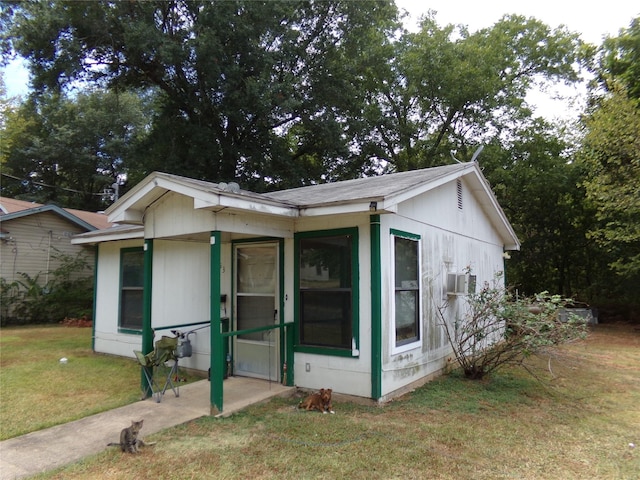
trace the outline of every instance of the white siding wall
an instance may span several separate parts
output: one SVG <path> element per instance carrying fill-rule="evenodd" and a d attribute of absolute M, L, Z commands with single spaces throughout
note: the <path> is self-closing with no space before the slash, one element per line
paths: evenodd
<path fill-rule="evenodd" d="M 214 214 L 212 212 L 200 210 L 194 210 L 194 202 L 192 198 L 181 195 L 172 192 L 167 194 L 150 208 L 147 211 L 145 215 L 145 238 L 156 238 L 190 234 L 215 230 Z"/>
<path fill-rule="evenodd" d="M 156 332 L 156 340 L 162 335 L 172 336 L 170 330 L 162 330 L 162 327 L 188 324 L 206 321 L 210 321 L 210 274 L 210 243 L 202 243 L 178 241 L 154 240 L 152 312 L 152 327 Z M 192 357 L 180 359 L 180 365 L 201 370 L 208 370 L 210 363 L 210 328 L 203 328 L 190 336 L 193 352 Z M 200 326 L 178 327 L 183 332 L 199 328 Z"/>
<path fill-rule="evenodd" d="M 485 281 L 492 281 L 496 273 L 503 270 L 502 245 L 479 205 L 468 190 L 463 189 L 463 209 L 458 208 L 456 186 L 454 182 L 443 186 L 421 198 L 416 198 L 402 205 L 397 215 L 382 217 L 381 240 L 383 256 L 382 267 L 383 271 L 382 290 L 390 294 L 383 297 L 383 354 L 382 393 L 384 397 L 401 390 L 445 368 L 451 351 L 437 312 L 437 306 L 446 306 L 447 321 L 451 324 L 456 316 L 463 314 L 465 306 L 464 296 L 446 296 L 446 272 L 462 272 L 469 267 L 476 276 L 479 289 Z M 390 231 L 393 228 L 421 236 L 422 309 L 423 337 L 415 347 L 400 353 L 394 353 L 394 334 L 390 297 L 393 293 L 393 269 L 389 257 L 392 247 Z"/>
<path fill-rule="evenodd" d="M 186 324 L 210 321 L 209 293 L 210 289 L 209 267 L 210 263 L 210 243 L 161 240 L 155 239 L 154 243 L 153 258 L 152 328 L 156 331 L 156 341 L 163 335 L 173 336 L 169 327 Z M 133 351 L 141 348 L 142 334 L 118 332 L 120 285 L 120 253 L 123 248 L 142 247 L 143 240 L 131 241 L 107 242 L 101 244 L 98 264 L 99 274 L 97 289 L 95 325 L 95 351 L 134 358 Z M 184 332 L 200 329 L 190 336 L 193 353 L 192 357 L 180 359 L 180 366 L 206 371 L 210 365 L 210 329 L 197 325 L 176 328 Z M 222 293 L 228 293 L 227 305 L 230 305 L 231 281 L 230 244 L 223 244 L 221 272 Z M 219 297 L 214 302 L 219 303 Z"/>
<path fill-rule="evenodd" d="M 143 240 L 132 240 L 127 241 L 107 242 L 99 244 L 98 263 L 98 276 L 96 288 L 96 306 L 94 316 L 95 351 L 105 353 L 136 358 L 132 351 L 141 349 L 141 334 L 125 334 L 118 331 L 120 289 L 120 253 L 123 248 L 143 247 Z"/>

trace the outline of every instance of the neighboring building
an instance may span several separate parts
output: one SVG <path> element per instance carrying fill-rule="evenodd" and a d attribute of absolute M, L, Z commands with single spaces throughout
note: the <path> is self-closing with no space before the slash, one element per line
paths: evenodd
<path fill-rule="evenodd" d="M 61 208 L 54 205 L 44 205 L 0 196 L 0 275 L 3 280 L 10 282 L 22 279 L 21 273 L 25 273 L 31 278 L 38 278 L 43 287 L 49 279 L 50 273 L 60 266 L 56 259 L 58 253 L 75 257 L 79 253 L 85 254 L 90 265 L 94 266 L 94 248 L 84 245 L 72 245 L 71 238 L 75 235 L 99 229 L 105 229 L 111 225 L 106 215 L 78 210 Z"/>
<path fill-rule="evenodd" d="M 452 322 L 464 306 L 466 292 L 492 280 L 504 267 L 504 251 L 519 249 L 519 241 L 477 163 L 473 162 L 259 194 L 240 190 L 236 184 L 212 183 L 161 173 L 152 173 L 107 210 L 108 218 L 120 226 L 76 236 L 74 245 L 98 245 L 94 331 L 96 351 L 133 357 L 133 349 L 152 350 L 153 335 L 168 334 L 169 329 L 198 330 L 191 336 L 193 356 L 179 360 L 183 366 L 211 372 L 211 402 L 213 411 L 222 411 L 222 379 L 228 362 L 233 374 L 262 378 L 310 389 L 331 388 L 336 392 L 384 401 L 417 386 L 443 370 L 452 354 L 436 309 L 446 304 L 447 321 Z"/>

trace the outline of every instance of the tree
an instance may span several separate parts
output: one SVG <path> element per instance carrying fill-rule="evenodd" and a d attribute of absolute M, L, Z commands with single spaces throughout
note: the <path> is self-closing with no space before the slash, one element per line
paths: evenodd
<path fill-rule="evenodd" d="M 613 257 L 611 268 L 633 285 L 640 277 L 640 100 L 628 97 L 625 89 L 620 88 L 601 101 L 598 108 L 585 119 L 586 133 L 582 147 L 578 157 L 588 173 L 584 181 L 588 200 L 593 204 L 598 222 L 597 226 L 590 232 L 590 236 Z"/>
<path fill-rule="evenodd" d="M 585 172 L 583 184 L 586 191 L 586 198 L 595 213 L 595 223 L 588 234 L 607 258 L 607 272 L 612 273 L 602 295 L 637 304 L 637 294 L 635 287 L 640 279 L 640 68 L 640 17 L 633 19 L 628 29 L 622 29 L 617 37 L 608 37 L 597 51 L 592 68 L 596 81 L 590 91 L 590 107 L 583 119 L 584 139 L 576 157 L 578 163 Z"/>
<path fill-rule="evenodd" d="M 155 169 L 211 180 L 238 180 L 247 188 L 258 190 L 335 178 L 343 168 L 352 173 L 353 144 L 366 126 L 362 120 L 363 99 L 369 94 L 363 87 L 371 71 L 386 59 L 373 58 L 367 53 L 390 41 L 391 34 L 396 28 L 397 9 L 391 0 L 378 0 L 365 3 L 332 1 L 225 1 L 197 2 L 185 0 L 134 2 L 102 1 L 4 2 L 12 8 L 5 21 L 12 48 L 30 60 L 37 90 L 56 90 L 80 80 L 114 87 L 151 89 L 159 94 L 160 111 L 154 122 L 145 158 L 136 166 L 143 174 Z"/>
<path fill-rule="evenodd" d="M 532 114 L 525 101 L 526 92 L 537 82 L 573 82 L 579 78 L 575 67 L 579 53 L 580 42 L 577 36 L 561 28 L 553 30 L 538 20 L 514 15 L 504 17 L 493 26 L 471 34 L 464 28 L 451 25 L 439 27 L 432 13 L 424 18 L 419 33 L 407 33 L 397 45 L 396 61 L 389 71 L 390 77 L 381 88 L 383 94 L 375 99 L 381 120 L 371 142 L 379 144 L 379 156 L 391 162 L 397 170 L 408 170 L 449 163 L 451 150 L 458 150 L 464 160 L 470 158 L 469 146 L 504 135 L 530 120 Z"/>
<path fill-rule="evenodd" d="M 598 51 L 596 59 L 596 65 L 591 68 L 596 74 L 597 84 L 605 90 L 610 90 L 613 85 L 610 80 L 615 79 L 617 88 L 624 87 L 628 96 L 636 99 L 640 99 L 640 63 L 638 59 L 640 55 L 640 16 L 631 21 L 629 28 L 621 30 L 617 37 L 607 37 Z"/>
<path fill-rule="evenodd" d="M 535 123 L 512 132 L 509 140 L 489 144 L 479 158 L 485 175 L 490 182 L 498 199 L 521 241 L 521 251 L 511 253 L 506 272 L 509 284 L 517 288 L 521 294 L 530 295 L 547 289 L 570 298 L 576 294 L 584 301 L 591 301 L 592 289 L 595 282 L 599 257 L 596 247 L 587 238 L 587 232 L 593 223 L 593 211 L 586 206 L 584 188 L 580 184 L 583 174 L 582 168 L 571 161 L 573 144 L 564 132 L 539 118 Z"/>
<path fill-rule="evenodd" d="M 43 94 L 24 103 L 9 116 L 3 133 L 9 144 L 2 154 L 4 180 L 2 186 L 3 195 L 23 197 L 43 203 L 57 202 L 66 207 L 94 210 L 104 209 L 103 192 L 115 182 L 121 181 L 127 174 L 126 164 L 131 160 L 132 151 L 145 135 L 149 120 L 149 116 L 140 97 L 132 93 L 115 93 L 97 91 L 77 94 L 74 98 L 60 94 Z"/>

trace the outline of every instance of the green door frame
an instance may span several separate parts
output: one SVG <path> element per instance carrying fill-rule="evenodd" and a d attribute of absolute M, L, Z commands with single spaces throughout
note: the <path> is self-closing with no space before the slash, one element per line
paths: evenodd
<path fill-rule="evenodd" d="M 221 332 L 221 321 L 219 304 L 211 300 L 210 305 L 211 332 L 210 381 L 210 394 L 211 414 L 216 415 L 223 412 L 223 384 L 226 359 L 214 352 L 223 352 L 224 343 L 231 337 L 243 334 L 278 329 L 284 342 L 281 346 L 282 355 L 280 361 L 282 368 L 281 377 L 285 385 L 294 386 L 293 344 L 294 340 L 293 331 L 293 323 L 284 323 L 284 304 L 283 293 L 284 283 L 284 275 L 280 274 L 280 323 L 275 325 L 240 331 Z M 221 231 L 213 231 L 210 237 L 210 299 L 220 298 L 221 290 Z M 284 248 L 284 243 L 280 239 L 279 248 L 280 262 L 283 262 Z"/>

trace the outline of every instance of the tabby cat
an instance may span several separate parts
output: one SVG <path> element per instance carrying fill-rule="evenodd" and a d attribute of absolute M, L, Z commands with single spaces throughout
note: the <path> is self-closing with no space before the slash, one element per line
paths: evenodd
<path fill-rule="evenodd" d="M 137 437 L 143 425 L 143 420 L 139 421 L 132 421 L 131 426 L 123 429 L 120 435 L 120 443 L 109 443 L 108 446 L 119 446 L 123 452 L 130 453 L 139 453 L 139 447 L 153 445 L 156 443 L 146 443 Z"/>

